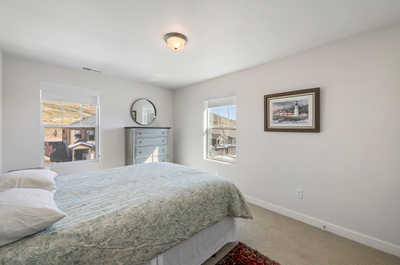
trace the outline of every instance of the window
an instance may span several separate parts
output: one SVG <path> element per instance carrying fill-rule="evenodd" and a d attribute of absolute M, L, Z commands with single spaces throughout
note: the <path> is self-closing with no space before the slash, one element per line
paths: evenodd
<path fill-rule="evenodd" d="M 78 97 L 74 98 L 70 96 L 64 96 L 42 91 L 42 122 L 44 133 L 44 162 L 48 164 L 60 162 L 66 162 L 82 160 L 94 160 L 98 159 L 99 155 L 98 145 L 99 141 L 98 136 L 98 98 L 93 96 L 89 97 Z"/>
<path fill-rule="evenodd" d="M 212 100 L 207 101 L 205 114 L 206 118 L 205 139 L 205 158 L 207 159 L 231 163 L 236 160 L 236 149 L 237 145 L 236 130 L 236 106 L 234 96 L 229 98 L 225 98 Z"/>

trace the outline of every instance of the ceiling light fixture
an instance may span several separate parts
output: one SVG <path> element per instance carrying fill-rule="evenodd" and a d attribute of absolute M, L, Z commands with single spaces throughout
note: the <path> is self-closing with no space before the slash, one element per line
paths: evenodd
<path fill-rule="evenodd" d="M 168 46 L 170 48 L 174 51 L 178 51 L 184 48 L 184 47 L 188 40 L 186 36 L 184 34 L 176 32 L 171 32 L 164 35 L 164 39 Z"/>

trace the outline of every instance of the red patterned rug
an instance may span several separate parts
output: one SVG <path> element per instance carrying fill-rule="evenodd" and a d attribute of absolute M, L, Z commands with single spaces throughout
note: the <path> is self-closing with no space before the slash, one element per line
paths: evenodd
<path fill-rule="evenodd" d="M 222 259 L 215 265 L 280 265 L 276 262 L 263 255 L 257 251 L 251 248 L 240 242 Z"/>

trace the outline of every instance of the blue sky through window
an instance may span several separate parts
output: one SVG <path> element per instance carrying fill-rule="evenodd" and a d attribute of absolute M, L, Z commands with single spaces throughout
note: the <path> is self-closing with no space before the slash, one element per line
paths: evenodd
<path fill-rule="evenodd" d="M 213 107 L 209 108 L 209 110 L 210 112 L 218 115 L 224 117 L 228 118 L 232 120 L 236 120 L 236 105 L 226 105 L 224 106 Z"/>

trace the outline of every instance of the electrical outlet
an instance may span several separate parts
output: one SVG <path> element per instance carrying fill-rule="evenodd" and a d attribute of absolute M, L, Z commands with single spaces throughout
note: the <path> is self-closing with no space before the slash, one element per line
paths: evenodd
<path fill-rule="evenodd" d="M 297 198 L 299 200 L 303 200 L 304 196 L 304 191 L 303 190 L 299 188 L 299 189 L 296 190 Z"/>

